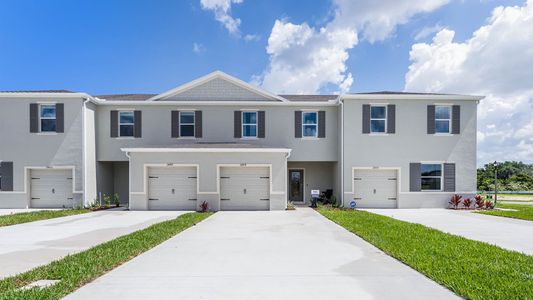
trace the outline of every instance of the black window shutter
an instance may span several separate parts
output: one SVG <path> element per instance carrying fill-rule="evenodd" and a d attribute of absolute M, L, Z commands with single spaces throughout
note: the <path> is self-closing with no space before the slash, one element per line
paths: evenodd
<path fill-rule="evenodd" d="M 370 105 L 368 104 L 363 104 L 362 109 L 362 133 L 365 134 L 369 134 L 370 132 Z"/>
<path fill-rule="evenodd" d="M 258 138 L 265 138 L 265 111 L 258 111 Z"/>
<path fill-rule="evenodd" d="M 114 110 L 111 110 L 110 113 L 110 136 L 113 137 L 118 137 L 118 111 Z"/>
<path fill-rule="evenodd" d="M 453 105 L 452 108 L 452 134 L 460 134 L 460 106 L 458 105 Z"/>
<path fill-rule="evenodd" d="M 31 133 L 35 133 L 39 132 L 39 123 L 38 125 L 39 119 L 39 105 L 36 103 L 31 103 L 30 106 L 30 131 Z"/>
<path fill-rule="evenodd" d="M 427 108 L 427 133 L 430 134 L 435 134 L 435 105 L 428 105 Z"/>
<path fill-rule="evenodd" d="M 395 133 L 395 119 L 396 121 L 395 105 L 391 104 L 387 105 L 387 133 Z"/>
<path fill-rule="evenodd" d="M 0 163 L 1 186 L 1 190 L 4 191 L 13 191 L 13 162 L 10 162 L 4 161 Z"/>
<path fill-rule="evenodd" d="M 171 137 L 176 138 L 180 137 L 179 132 L 179 111 L 172 111 L 171 114 Z"/>
<path fill-rule="evenodd" d="M 56 132 L 61 133 L 65 132 L 64 131 L 64 104 L 62 103 L 57 103 L 56 106 Z"/>
<path fill-rule="evenodd" d="M 302 138 L 302 111 L 295 111 L 295 138 Z"/>
<path fill-rule="evenodd" d="M 410 163 L 410 172 L 409 176 L 410 180 L 410 191 L 412 192 L 421 191 L 421 163 Z"/>
<path fill-rule="evenodd" d="M 326 134 L 326 112 L 324 111 L 319 111 L 318 114 L 318 138 L 325 138 Z"/>
<path fill-rule="evenodd" d="M 242 137 L 242 133 L 241 129 L 242 125 L 242 121 L 241 117 L 242 117 L 241 111 L 234 111 L 234 138 L 240 138 Z"/>
<path fill-rule="evenodd" d="M 446 192 L 455 192 L 456 187 L 455 186 L 456 182 L 455 177 L 455 164 L 453 163 L 444 163 L 444 173 L 443 171 L 444 177 L 444 185 L 443 190 Z"/>
<path fill-rule="evenodd" d="M 140 111 L 136 110 L 135 112 L 134 110 L 134 137 L 137 138 L 141 138 L 142 136 L 142 111 Z"/>
<path fill-rule="evenodd" d="M 202 138 L 203 134 L 202 121 L 202 111 L 195 111 L 195 137 L 198 138 Z"/>

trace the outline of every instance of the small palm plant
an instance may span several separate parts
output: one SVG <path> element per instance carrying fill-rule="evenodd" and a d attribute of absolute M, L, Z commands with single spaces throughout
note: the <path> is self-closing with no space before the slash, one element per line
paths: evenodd
<path fill-rule="evenodd" d="M 471 198 L 467 198 L 463 200 L 463 204 L 465 208 L 470 208 L 470 207 L 472 203 L 472 199 Z"/>

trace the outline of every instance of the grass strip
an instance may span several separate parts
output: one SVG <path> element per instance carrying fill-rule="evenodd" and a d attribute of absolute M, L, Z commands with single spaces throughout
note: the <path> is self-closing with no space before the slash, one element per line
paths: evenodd
<path fill-rule="evenodd" d="M 364 211 L 344 210 L 321 208 L 319 212 L 326 217 L 372 244 L 386 253 L 397 259 L 461 296 L 468 299 L 533 299 L 533 257 L 517 252 L 505 250 L 499 247 L 449 234 L 417 224 L 410 223 Z"/>
<path fill-rule="evenodd" d="M 174 219 L 155 224 L 149 227 L 115 239 L 99 245 L 82 252 L 68 256 L 44 266 L 39 267 L 24 273 L 11 277 L 6 278 L 0 281 L 0 299 L 59 299 L 124 263 L 170 238 L 182 231 L 198 223 L 211 215 L 213 213 L 186 213 Z M 35 288 L 27 290 L 19 290 L 19 288 L 35 281 L 44 279 L 60 280 L 58 283 L 48 288 L 41 289 Z"/>
<path fill-rule="evenodd" d="M 504 217 L 519 219 L 528 220 L 533 221 L 533 205 L 510 204 L 498 203 L 497 206 L 498 208 L 513 209 L 513 211 L 501 210 L 476 211 L 476 213 Z"/>
<path fill-rule="evenodd" d="M 0 227 L 13 225 L 31 222 L 49 219 L 68 216 L 81 214 L 91 212 L 90 210 L 86 209 L 65 209 L 61 210 L 45 210 L 29 212 L 19 213 L 15 213 L 13 214 L 0 216 Z"/>

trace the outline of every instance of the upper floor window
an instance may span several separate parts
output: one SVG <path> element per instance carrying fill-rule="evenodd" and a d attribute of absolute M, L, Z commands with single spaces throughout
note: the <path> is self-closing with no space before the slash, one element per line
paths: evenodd
<path fill-rule="evenodd" d="M 47 104 L 42 104 L 44 105 L 40 105 L 40 131 L 43 132 L 56 132 L 56 105 L 54 104 L 49 105 Z"/>
<path fill-rule="evenodd" d="M 386 106 L 382 105 L 373 105 L 371 106 L 370 117 L 370 132 L 373 133 L 385 133 L 387 128 L 386 124 L 387 120 L 387 110 Z"/>
<path fill-rule="evenodd" d="M 421 164 L 421 191 L 441 191 L 442 175 L 442 164 Z"/>
<path fill-rule="evenodd" d="M 119 136 L 122 137 L 133 137 L 134 135 L 134 124 L 135 126 L 134 119 L 134 112 L 132 111 L 119 111 Z"/>
<path fill-rule="evenodd" d="M 435 133 L 451 133 L 451 106 L 435 106 Z"/>
<path fill-rule="evenodd" d="M 180 111 L 179 114 L 180 136 L 183 137 L 195 137 L 195 112 L 193 111 Z"/>
<path fill-rule="evenodd" d="M 316 112 L 303 112 L 302 115 L 302 136 L 305 137 L 317 137 L 318 135 L 318 113 Z"/>
<path fill-rule="evenodd" d="M 242 114 L 242 137 L 257 137 L 257 120 L 258 120 L 256 111 L 243 111 Z"/>

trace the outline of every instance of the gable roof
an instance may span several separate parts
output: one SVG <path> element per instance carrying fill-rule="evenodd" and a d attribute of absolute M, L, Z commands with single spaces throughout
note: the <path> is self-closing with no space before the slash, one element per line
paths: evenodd
<path fill-rule="evenodd" d="M 239 87 L 252 93 L 270 100 L 277 101 L 286 102 L 287 100 L 280 96 L 273 94 L 258 87 L 254 86 L 235 77 L 229 75 L 221 71 L 217 70 L 209 74 L 172 89 L 165 92 L 157 95 L 147 100 L 150 101 L 154 101 L 163 100 L 186 92 L 209 82 L 217 79 L 222 80 Z"/>

